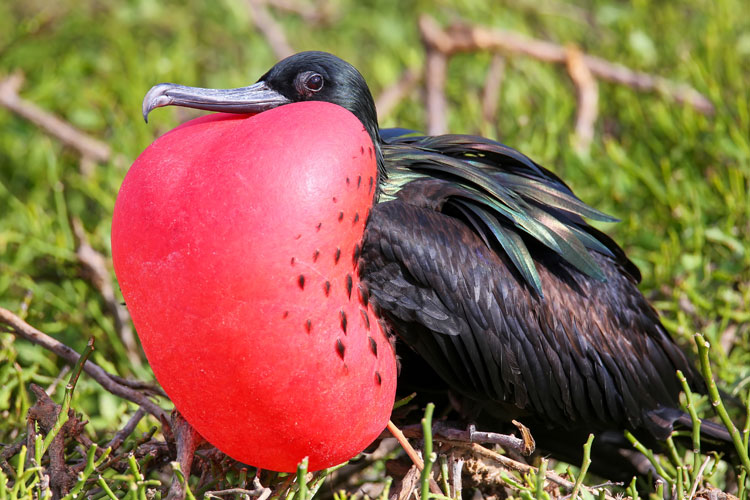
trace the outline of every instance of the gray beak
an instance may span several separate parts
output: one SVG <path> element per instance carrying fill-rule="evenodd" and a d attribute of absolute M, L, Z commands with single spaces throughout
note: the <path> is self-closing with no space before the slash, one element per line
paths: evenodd
<path fill-rule="evenodd" d="M 231 89 L 210 89 L 184 86 L 170 83 L 161 83 L 151 88 L 144 98 L 142 108 L 144 120 L 148 122 L 148 115 L 153 109 L 170 105 L 186 107 L 204 110 L 243 114 L 244 113 L 258 113 L 291 102 L 288 98 L 268 87 L 265 82 L 259 82 L 249 86 Z"/>

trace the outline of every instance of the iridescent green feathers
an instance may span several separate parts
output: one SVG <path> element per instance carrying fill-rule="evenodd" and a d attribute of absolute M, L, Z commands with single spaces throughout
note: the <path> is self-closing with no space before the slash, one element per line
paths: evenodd
<path fill-rule="evenodd" d="M 536 242 L 559 255 L 563 260 L 590 277 L 604 281 L 604 274 L 588 251 L 593 250 L 613 258 L 637 281 L 641 278 L 637 269 L 611 239 L 586 223 L 583 218 L 613 223 L 618 220 L 584 204 L 558 177 L 515 150 L 497 142 L 480 137 L 463 135 L 417 136 L 398 135 L 408 131 L 382 130 L 382 149 L 386 178 L 381 185 L 381 201 L 392 199 L 411 181 L 437 179 L 442 181 L 440 208 L 458 214 L 488 245 L 499 244 L 523 279 L 540 296 L 544 295 L 530 247 Z"/>

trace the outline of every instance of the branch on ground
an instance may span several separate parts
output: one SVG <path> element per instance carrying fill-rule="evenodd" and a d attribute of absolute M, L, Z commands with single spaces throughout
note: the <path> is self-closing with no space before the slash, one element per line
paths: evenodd
<path fill-rule="evenodd" d="M 456 443 L 456 446 L 469 452 L 474 460 L 481 460 L 485 467 L 497 467 L 498 464 L 507 469 L 519 472 L 523 474 L 530 473 L 536 474 L 538 470 L 536 467 L 516 461 L 486 448 L 476 443 Z M 575 483 L 568 480 L 556 473 L 549 471 L 545 471 L 545 479 L 553 483 L 570 491 L 575 487 Z M 581 488 L 595 497 L 599 497 L 600 491 L 594 488 L 583 486 Z M 615 500 L 613 497 L 605 492 L 603 497 L 608 500 Z"/>
<path fill-rule="evenodd" d="M 105 256 L 98 252 L 90 245 L 81 221 L 77 218 L 72 218 L 71 225 L 77 244 L 76 255 L 82 267 L 84 277 L 98 290 L 104 301 L 110 314 L 114 320 L 115 330 L 125 347 L 128 360 L 135 366 L 140 366 L 142 363 L 134 333 L 130 325 L 130 316 L 126 308 L 120 303 L 115 294 L 115 288 L 109 270 L 108 260 Z"/>
<path fill-rule="evenodd" d="M 69 123 L 41 108 L 35 104 L 20 97 L 19 93 L 24 81 L 22 73 L 16 72 L 0 80 L 0 105 L 34 124 L 51 136 L 68 146 L 76 150 L 81 156 L 81 171 L 85 175 L 90 173 L 92 163 L 107 163 L 112 157 L 111 149 L 107 144 L 92 137 L 79 130 Z"/>
<path fill-rule="evenodd" d="M 593 124 L 596 118 L 596 78 L 629 87 L 638 91 L 658 93 L 681 104 L 690 106 L 702 114 L 711 115 L 715 112 L 714 106 L 708 98 L 689 85 L 677 82 L 655 75 L 634 70 L 622 65 L 594 56 L 584 54 L 580 50 L 525 36 L 511 31 L 490 29 L 458 22 L 444 29 L 430 16 L 424 15 L 419 18 L 419 30 L 426 53 L 426 94 L 428 118 L 428 134 L 444 133 L 446 129 L 444 83 L 448 58 L 457 53 L 483 50 L 506 55 L 517 54 L 528 56 L 541 61 L 565 65 L 578 91 L 578 109 L 576 131 L 578 135 L 578 147 L 585 150 L 593 133 Z"/>
<path fill-rule="evenodd" d="M 107 390 L 114 394 L 138 405 L 158 419 L 167 417 L 166 412 L 149 398 L 149 393 L 154 394 L 150 391 L 137 390 L 119 382 L 117 377 L 109 373 L 92 361 L 88 360 L 85 364 L 83 370 Z M 11 332 L 56 354 L 71 364 L 75 364 L 79 358 L 79 354 L 73 349 L 53 338 L 38 330 L 7 309 L 0 307 L 0 323 L 9 326 Z"/>

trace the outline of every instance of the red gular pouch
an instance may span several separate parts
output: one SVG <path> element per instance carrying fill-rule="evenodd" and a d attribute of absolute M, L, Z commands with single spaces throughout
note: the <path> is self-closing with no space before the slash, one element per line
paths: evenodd
<path fill-rule="evenodd" d="M 126 175 L 116 201 L 112 226 L 112 251 L 116 275 L 145 352 L 156 377 L 184 418 L 208 441 L 234 459 L 264 469 L 291 472 L 306 455 L 312 471 L 344 462 L 368 446 L 386 426 L 394 400 L 396 383 L 396 357 L 368 302 L 362 299 L 355 259 L 378 183 L 374 147 L 361 122 L 346 109 L 323 101 L 284 105 L 256 115 L 213 114 L 190 121 L 159 138 L 140 155 Z"/>

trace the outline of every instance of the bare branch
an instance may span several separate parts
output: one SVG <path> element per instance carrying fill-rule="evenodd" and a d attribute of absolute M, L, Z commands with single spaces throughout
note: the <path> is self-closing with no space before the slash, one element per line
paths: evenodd
<path fill-rule="evenodd" d="M 395 489 L 391 495 L 389 500 L 409 500 L 414 492 L 415 493 L 419 484 L 420 470 L 416 465 L 413 465 L 400 481 L 400 485 Z"/>
<path fill-rule="evenodd" d="M 31 326 L 9 310 L 0 307 L 0 322 L 10 326 L 13 332 L 23 338 L 56 354 L 71 364 L 75 364 L 79 358 L 79 354 L 71 348 Z M 121 384 L 115 380 L 113 376 L 92 361 L 87 360 L 84 366 L 84 371 L 111 393 L 137 404 L 153 415 L 158 419 L 162 417 L 166 419 L 166 412 L 143 393 Z"/>
<path fill-rule="evenodd" d="M 424 468 L 424 464 L 421 458 L 414 448 L 411 445 L 405 435 L 390 419 L 387 425 L 387 429 L 400 444 L 413 463 L 418 467 L 420 471 Z"/>
<path fill-rule="evenodd" d="M 71 224 L 77 243 L 76 255 L 82 267 L 84 276 L 89 280 L 100 293 L 115 324 L 115 330 L 125 346 L 128 359 L 134 366 L 140 366 L 142 362 L 139 349 L 132 329 L 130 325 L 130 317 L 128 311 L 117 299 L 109 270 L 107 259 L 90 245 L 82 224 L 78 218 L 72 218 Z"/>
<path fill-rule="evenodd" d="M 294 51 L 288 42 L 285 33 L 281 27 L 270 14 L 267 9 L 264 2 L 260 0 L 247 0 L 246 3 L 250 12 L 254 25 L 264 36 L 278 59 L 282 59 L 292 55 Z"/>
<path fill-rule="evenodd" d="M 20 97 L 18 93 L 23 83 L 24 78 L 19 71 L 0 81 L 0 105 L 33 123 L 55 138 L 78 151 L 84 161 L 105 162 L 109 161 L 111 157 L 111 149 L 107 144 L 84 133 L 63 120 L 32 103 Z"/>
<path fill-rule="evenodd" d="M 259 500 L 266 500 L 272 494 L 272 490 L 270 488 L 262 486 L 262 485 L 257 477 L 253 479 L 253 489 L 251 490 L 239 488 L 233 488 L 225 490 L 215 491 L 208 491 L 204 493 L 204 498 L 219 498 L 223 496 L 237 494 L 241 495 L 244 497 L 250 497 L 257 496 Z"/>
<path fill-rule="evenodd" d="M 57 376 L 49 386 L 44 390 L 48 396 L 52 396 L 56 390 L 58 386 L 64 377 L 69 373 L 70 369 L 70 365 L 65 365 L 60 371 Z"/>
<path fill-rule="evenodd" d="M 144 381 L 135 379 L 129 379 L 112 374 L 109 374 L 109 377 L 120 385 L 144 392 L 150 395 L 156 395 L 167 398 L 166 394 L 157 383 Z"/>
<path fill-rule="evenodd" d="M 408 441 L 408 440 L 395 424 L 389 420 L 387 427 L 388 431 L 392 434 L 401 445 L 404 450 L 417 468 L 421 471 L 424 469 L 424 463 L 421 458 Z M 434 479 L 430 476 L 429 481 L 430 491 L 441 496 L 442 492 Z"/>
<path fill-rule="evenodd" d="M 502 55 L 495 54 L 492 59 L 489 69 L 486 76 L 482 94 L 482 117 L 486 122 L 491 123 L 495 120 L 500 96 L 500 91 L 505 72 L 505 59 Z"/>
<path fill-rule="evenodd" d="M 335 16 L 334 7 L 331 2 L 325 1 L 317 1 L 313 3 L 305 3 L 293 0 L 265 0 L 266 5 L 278 10 L 298 15 L 304 19 L 307 23 L 318 24 L 326 24 L 333 20 Z"/>
<path fill-rule="evenodd" d="M 534 450 L 533 439 L 530 444 L 524 439 L 520 439 L 514 436 L 496 433 L 476 431 L 472 426 L 466 430 L 461 430 L 440 425 L 435 425 L 433 429 L 433 436 L 437 439 L 454 443 L 480 443 L 497 444 L 507 449 L 515 450 L 526 456 L 530 455 Z M 405 437 L 418 438 L 422 438 L 422 429 L 420 424 L 416 424 L 403 427 L 399 430 Z M 389 426 L 388 430 L 393 432 Z"/>
<path fill-rule="evenodd" d="M 459 446 L 469 450 L 476 456 L 489 459 L 499 463 L 505 468 L 523 473 L 537 473 L 537 468 L 511 459 L 505 456 L 490 450 L 476 443 L 460 444 Z M 553 472 L 547 470 L 545 478 L 549 481 L 570 490 L 576 485 L 572 482 L 567 480 Z M 583 487 L 594 496 L 598 496 L 598 492 L 589 487 Z M 612 496 L 605 493 L 606 500 L 615 500 Z"/>
<path fill-rule="evenodd" d="M 110 448 L 114 451 L 119 448 L 128 436 L 133 433 L 139 422 L 145 415 L 145 410 L 142 408 L 138 408 L 138 410 L 133 414 L 124 427 L 115 434 L 105 447 L 106 448 Z"/>
<path fill-rule="evenodd" d="M 551 42 L 530 38 L 510 31 L 490 29 L 462 24 L 455 24 L 444 31 L 433 18 L 423 14 L 419 20 L 420 33 L 428 51 L 435 50 L 446 56 L 461 52 L 481 50 L 522 54 L 543 61 L 560 64 L 567 64 L 568 55 L 565 47 Z M 611 82 L 628 86 L 636 90 L 657 92 L 683 104 L 690 105 L 699 112 L 705 114 L 713 114 L 715 110 L 713 105 L 706 97 L 690 86 L 650 74 L 633 70 L 623 65 L 611 62 L 601 58 L 582 54 L 582 62 L 594 76 Z"/>
<path fill-rule="evenodd" d="M 588 151 L 594 136 L 594 127 L 598 112 L 598 90 L 597 83 L 589 68 L 584 62 L 582 53 L 578 48 L 571 46 L 566 49 L 567 57 L 566 64 L 568 72 L 577 89 L 577 110 L 575 130 L 576 138 L 575 150 L 579 153 L 584 153 Z"/>
<path fill-rule="evenodd" d="M 410 93 L 420 80 L 422 76 L 421 72 L 412 68 L 407 68 L 402 74 L 398 80 L 383 90 L 376 100 L 376 108 L 381 119 L 389 115 L 396 106 Z"/>
<path fill-rule="evenodd" d="M 447 58 L 445 53 L 427 46 L 425 75 L 426 95 L 427 125 L 427 133 L 431 135 L 437 135 L 446 133 L 447 129 L 447 120 L 446 116 L 447 104 L 444 90 L 446 81 L 447 63 Z"/>
<path fill-rule="evenodd" d="M 462 472 L 464 464 L 464 458 L 456 455 L 452 450 L 449 455 L 449 462 L 450 472 L 452 480 L 451 485 L 451 491 L 450 493 L 452 498 L 460 498 L 462 487 Z"/>

